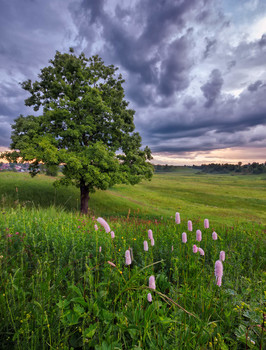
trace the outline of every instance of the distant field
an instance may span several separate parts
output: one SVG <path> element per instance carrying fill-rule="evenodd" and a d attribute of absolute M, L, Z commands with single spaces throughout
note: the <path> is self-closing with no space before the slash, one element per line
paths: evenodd
<path fill-rule="evenodd" d="M 232 224 L 237 221 L 242 222 L 252 221 L 266 225 L 266 177 L 258 175 L 241 175 L 237 176 L 227 175 L 209 175 L 196 173 L 191 169 L 181 168 L 179 172 L 155 174 L 151 182 L 147 181 L 135 186 L 117 185 L 107 191 L 97 191 L 91 195 L 89 206 L 92 213 L 96 215 L 109 216 L 127 216 L 129 211 L 131 215 L 148 218 L 156 218 L 160 217 L 169 218 L 178 210 L 185 219 L 194 218 L 208 218 L 215 222 L 228 224 Z M 72 187 L 55 189 L 53 185 L 54 178 L 40 175 L 32 179 L 29 174 L 8 172 L 0 174 L 0 193 L 1 207 L 15 207 L 19 204 L 28 207 L 39 207 L 46 208 L 52 205 L 68 211 L 79 210 L 79 189 Z"/>

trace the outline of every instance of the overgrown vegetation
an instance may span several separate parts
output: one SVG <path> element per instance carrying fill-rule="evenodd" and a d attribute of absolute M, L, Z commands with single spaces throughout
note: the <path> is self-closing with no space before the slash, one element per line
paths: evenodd
<path fill-rule="evenodd" d="M 182 196 L 180 181 L 184 184 L 183 191 L 190 190 L 186 195 L 188 202 L 176 208 L 181 214 L 181 224 L 176 224 L 174 220 L 175 211 L 171 210 L 172 219 L 165 209 L 156 212 L 154 207 L 146 208 L 152 199 L 139 184 L 131 199 L 137 202 L 142 192 L 142 202 L 128 210 L 132 202 L 127 197 L 128 186 L 120 186 L 115 190 L 99 193 L 101 206 L 95 207 L 94 212 L 98 214 L 101 210 L 107 214 L 108 210 L 103 203 L 104 197 L 109 204 L 109 219 L 104 215 L 115 235 L 114 239 L 96 222 L 97 216 L 80 216 L 75 208 L 75 198 L 71 197 L 72 206 L 49 206 L 49 198 L 54 199 L 54 189 L 50 178 L 41 176 L 27 182 L 28 174 L 1 173 L 0 190 L 2 194 L 0 217 L 0 338 L 1 349 L 164 349 L 263 349 L 265 345 L 265 277 L 265 232 L 263 226 L 255 222 L 235 221 L 232 208 L 228 223 L 219 223 L 210 209 L 208 196 L 202 198 L 202 211 L 200 215 L 185 210 L 197 199 L 196 192 L 191 186 L 193 180 L 200 189 L 207 191 L 201 175 L 156 175 L 147 190 L 158 207 L 165 208 L 164 197 L 170 206 L 181 202 L 174 202 L 170 195 L 176 186 Z M 255 197 L 261 192 L 262 180 L 257 178 L 252 192 L 245 177 L 245 182 L 237 178 L 230 189 L 231 195 L 237 190 L 243 196 L 248 192 Z M 221 251 L 225 251 L 222 285 L 218 287 L 214 274 L 214 267 Z M 218 200 L 222 192 L 228 191 L 229 176 L 214 177 L 216 184 L 213 188 Z M 125 253 L 130 247 L 133 252 L 132 265 L 125 265 Z M 56 194 L 61 202 L 69 196 L 78 196 L 74 187 L 73 192 Z M 156 290 L 149 289 L 149 276 L 155 276 Z M 192 251 L 193 244 L 204 249 L 204 255 Z M 154 247 L 148 237 L 148 229 L 153 230 Z M 202 233 L 202 241 L 196 241 L 196 232 L 199 228 Z M 192 220 L 194 231 L 188 232 L 187 220 Z M 210 219 L 210 228 L 204 228 L 203 222 L 206 217 Z M 182 243 L 182 232 L 187 232 L 187 243 Z M 24 196 L 31 200 L 30 206 L 23 202 Z M 144 240 L 148 241 L 148 252 L 143 249 Z M 217 232 L 217 240 L 213 240 L 212 231 Z M 146 300 L 149 292 L 152 296 L 152 302 Z M 257 214 L 262 214 L 257 205 Z"/>
<path fill-rule="evenodd" d="M 262 231 L 252 225 L 229 227 L 221 226 L 216 228 L 219 240 L 213 241 L 210 229 L 203 229 L 203 222 L 193 221 L 194 229 L 201 229 L 203 234 L 202 242 L 197 242 L 195 232 L 188 233 L 187 244 L 181 243 L 181 233 L 187 230 L 185 219 L 180 226 L 169 220 L 160 222 L 125 220 L 114 220 L 109 223 L 115 234 L 114 240 L 102 229 L 95 231 L 93 218 L 82 218 L 72 214 L 60 213 L 52 209 L 44 210 L 32 210 L 18 209 L 1 212 L 0 223 L 1 276 L 0 311 L 1 323 L 0 336 L 3 349 L 75 348 L 95 349 L 169 349 L 184 348 L 188 349 L 207 348 L 222 349 L 263 348 L 263 309 L 265 301 L 265 274 L 263 270 L 265 263 Z M 214 265 L 222 249 L 226 252 L 222 287 L 216 285 L 214 274 Z M 147 229 L 152 229 L 155 245 L 144 253 L 142 241 L 147 240 Z M 124 259 L 125 252 L 130 246 L 133 250 L 134 259 L 132 266 L 125 266 Z M 193 254 L 191 246 L 196 243 L 205 250 L 205 256 Z M 156 277 L 156 291 L 147 290 L 150 275 Z M 147 301 L 148 291 L 152 293 L 152 304 Z M 116 265 L 111 266 L 108 261 Z"/>

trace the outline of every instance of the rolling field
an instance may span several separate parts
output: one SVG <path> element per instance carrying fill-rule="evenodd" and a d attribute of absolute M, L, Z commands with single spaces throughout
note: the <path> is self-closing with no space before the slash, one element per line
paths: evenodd
<path fill-rule="evenodd" d="M 98 191 L 91 196 L 89 217 L 80 216 L 78 211 L 79 201 L 79 191 L 75 188 L 52 188 L 53 179 L 42 175 L 32 179 L 28 174 L 0 173 L 0 349 L 89 349 L 103 350 L 124 349 L 214 349 L 218 350 L 265 349 L 266 292 L 265 227 L 265 176 L 198 175 L 189 169 L 177 173 L 155 175 L 152 181 L 132 187 L 121 185 L 106 191 Z M 98 215 L 105 218 L 114 234 L 109 233 L 108 225 L 101 225 L 97 220 Z M 180 212 L 181 223 L 175 223 L 175 212 Z M 192 220 L 192 231 L 188 230 L 187 220 Z M 209 228 L 204 225 L 204 218 L 210 219 Z M 153 241 L 148 238 L 148 230 L 152 230 Z M 130 255 L 131 261 L 125 260 L 125 254 Z"/>
<path fill-rule="evenodd" d="M 238 222 L 252 222 L 266 224 L 266 176 L 259 176 L 251 175 L 247 176 L 215 175 L 201 175 L 194 173 L 192 169 L 185 169 L 178 173 L 174 173 L 154 175 L 152 182 L 146 181 L 134 186 L 118 185 L 107 191 L 99 191 L 91 194 L 91 199 L 89 203 L 91 214 L 101 216 L 127 216 L 130 208 L 131 215 L 143 218 L 156 218 L 160 217 L 169 218 L 177 211 L 182 212 L 186 219 L 195 218 L 203 218 L 207 215 L 213 222 L 231 224 Z M 0 198 L 2 207 L 14 207 L 19 204 L 36 208 L 46 208 L 53 205 L 61 210 L 79 210 L 79 190 L 74 187 L 59 188 L 55 189 L 52 185 L 54 179 L 43 175 L 39 175 L 32 179 L 29 174 L 0 173 Z"/>

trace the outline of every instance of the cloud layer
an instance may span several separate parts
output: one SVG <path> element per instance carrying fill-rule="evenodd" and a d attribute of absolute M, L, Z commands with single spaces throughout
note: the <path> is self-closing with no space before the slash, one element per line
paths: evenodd
<path fill-rule="evenodd" d="M 32 112 L 24 106 L 25 93 L 17 83 L 30 78 L 36 81 L 39 70 L 48 64 L 48 60 L 54 56 L 56 50 L 67 51 L 69 46 L 73 46 L 77 53 L 84 51 L 87 56 L 98 54 L 104 59 L 105 63 L 118 66 L 126 81 L 125 85 L 126 97 L 130 102 L 130 107 L 136 110 L 135 124 L 143 139 L 143 144 L 148 145 L 156 155 L 172 158 L 200 152 L 212 152 L 216 150 L 241 149 L 253 149 L 253 159 L 266 147 L 266 70 L 265 66 L 266 42 L 266 4 L 262 1 L 245 0 L 241 6 L 228 0 L 219 1 L 209 0 L 134 0 L 130 2 L 123 0 L 64 0 L 55 1 L 6 0 L 1 3 L 0 33 L 1 37 L 0 54 L 0 146 L 8 146 L 10 142 L 10 124 L 21 113 L 26 115 Z"/>

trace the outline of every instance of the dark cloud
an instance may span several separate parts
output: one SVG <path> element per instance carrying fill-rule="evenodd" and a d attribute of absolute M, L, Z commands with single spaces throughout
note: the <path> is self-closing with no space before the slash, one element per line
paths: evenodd
<path fill-rule="evenodd" d="M 252 92 L 253 91 L 257 91 L 260 86 L 262 85 L 262 81 L 261 80 L 257 80 L 255 83 L 251 84 L 248 86 L 248 90 Z"/>
<path fill-rule="evenodd" d="M 24 100 L 27 96 L 18 83 L 29 78 L 35 80 L 41 68 L 47 66 L 49 59 L 53 58 L 56 50 L 66 52 L 70 46 L 75 48 L 76 53 L 85 52 L 86 56 L 98 54 L 103 58 L 105 63 L 118 66 L 126 81 L 124 85 L 126 97 L 130 102 L 130 107 L 136 110 L 135 121 L 136 127 L 142 136 L 144 144 L 148 144 L 154 152 L 203 152 L 219 148 L 242 146 L 262 147 L 265 143 L 266 89 L 265 85 L 266 77 L 265 61 L 266 49 L 266 33 L 256 39 L 249 40 L 249 27 L 238 29 L 235 17 L 225 15 L 231 8 L 223 11 L 224 0 L 218 2 L 214 0 L 134 0 L 130 2 L 115 0 L 60 0 L 56 1 L 2 0 L 0 6 L 0 146 L 8 146 L 12 121 L 21 113 L 25 115 L 33 113 L 30 109 L 24 106 Z M 252 12 L 252 21 L 261 13 Z M 244 6 L 243 11 L 250 16 L 249 11 Z M 265 10 L 261 2 L 258 8 Z"/>
<path fill-rule="evenodd" d="M 206 99 L 205 107 L 208 108 L 212 106 L 217 98 L 220 94 L 223 83 L 223 79 L 221 73 L 218 69 L 214 69 L 211 73 L 208 81 L 202 86 L 201 85 L 201 89 Z"/>
<path fill-rule="evenodd" d="M 196 8 L 202 4 L 202 1 L 192 0 L 187 1 L 179 0 L 174 1 L 170 0 L 158 0 L 155 2 L 152 0 L 148 0 L 140 3 L 141 9 L 146 15 L 146 17 L 144 29 L 140 39 L 151 44 L 157 44 L 163 40 L 173 33 L 173 31 L 178 32 L 181 28 L 185 26 L 186 16 L 190 14 Z"/>
<path fill-rule="evenodd" d="M 186 96 L 184 99 L 183 105 L 188 109 L 190 109 L 197 103 L 196 99 L 190 96 Z"/>
<path fill-rule="evenodd" d="M 176 110 L 173 108 L 165 112 L 163 118 L 157 111 L 148 125 L 144 119 L 141 126 L 141 130 L 150 130 L 144 134 L 145 138 L 152 145 L 155 152 L 167 152 L 203 151 L 231 147 L 242 146 L 265 147 L 266 123 L 265 115 L 266 107 L 266 84 L 258 84 L 257 90 L 251 91 L 247 88 L 238 98 L 234 98 L 222 95 L 219 106 L 212 106 L 207 109 L 204 106 L 204 101 L 197 101 L 197 105 L 192 103 L 189 110 L 183 102 L 184 109 L 179 104 Z"/>
<path fill-rule="evenodd" d="M 259 46 L 261 47 L 265 47 L 266 45 L 266 34 L 263 34 L 260 40 L 259 41 Z"/>
<path fill-rule="evenodd" d="M 192 65 L 192 61 L 189 57 L 190 42 L 189 38 L 190 36 L 188 33 L 186 36 L 182 36 L 181 38 L 176 40 L 170 44 L 167 50 L 167 55 L 166 59 L 162 61 L 161 65 L 161 69 L 159 87 L 159 92 L 166 96 L 169 96 L 178 91 L 186 89 L 189 85 L 189 77 L 188 73 Z"/>
<path fill-rule="evenodd" d="M 217 40 L 215 39 L 210 39 L 206 37 L 205 39 L 206 45 L 205 52 L 204 50 L 203 56 L 205 59 L 210 55 L 213 50 L 215 50 L 216 44 L 217 44 Z"/>
<path fill-rule="evenodd" d="M 82 0 L 81 5 L 80 5 L 83 10 L 87 10 L 87 17 L 90 23 L 94 23 L 99 19 L 101 19 L 104 11 L 103 8 L 105 0 Z"/>
<path fill-rule="evenodd" d="M 233 68 L 236 64 L 236 60 L 232 60 L 227 63 L 227 67 L 228 71 L 230 71 L 232 67 Z"/>

